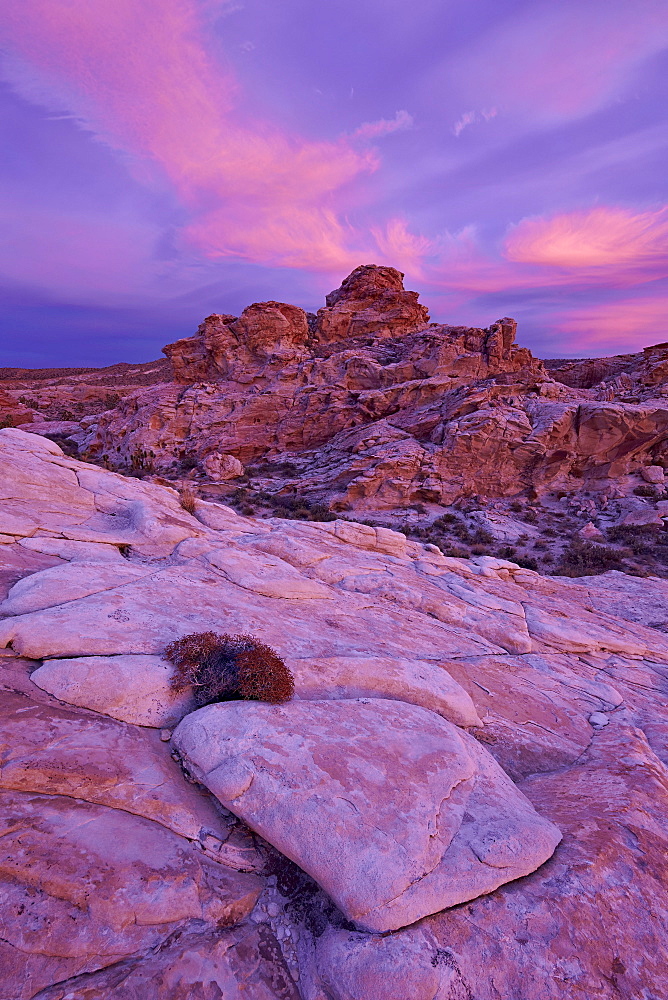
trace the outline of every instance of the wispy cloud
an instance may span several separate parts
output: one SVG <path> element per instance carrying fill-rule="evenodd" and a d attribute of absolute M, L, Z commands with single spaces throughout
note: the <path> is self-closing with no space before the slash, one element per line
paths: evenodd
<path fill-rule="evenodd" d="M 483 110 L 479 112 L 475 111 L 470 111 L 464 112 L 460 118 L 453 127 L 453 132 L 456 137 L 459 137 L 463 130 L 474 123 L 483 121 L 488 122 L 497 116 L 498 112 L 497 107 L 493 107 L 488 110 Z"/>
<path fill-rule="evenodd" d="M 631 297 L 587 305 L 583 307 L 571 309 L 553 317 L 552 324 L 554 330 L 561 335 L 563 345 L 576 353 L 584 348 L 598 354 L 640 349 L 664 340 L 666 320 L 668 313 L 668 293 L 639 297 Z"/>
<path fill-rule="evenodd" d="M 492 20 L 488 31 L 479 35 L 475 43 L 448 60 L 438 71 L 440 85 L 454 87 L 471 108 L 494 104 L 506 114 L 547 122 L 563 121 L 587 114 L 616 98 L 642 61 L 661 51 L 668 40 L 668 22 L 664 0 L 644 0 L 640 5 L 624 0 L 608 0 L 604 4 L 574 0 L 537 0 L 529 5 L 517 5 L 514 13 L 500 22 Z"/>
<path fill-rule="evenodd" d="M 373 139 L 378 138 L 400 131 L 404 131 L 412 128 L 414 124 L 414 117 L 405 110 L 398 110 L 393 119 L 382 119 L 372 122 L 366 122 L 359 126 L 352 134 L 353 138 Z"/>
<path fill-rule="evenodd" d="M 505 256 L 511 261 L 577 270 L 609 270 L 620 278 L 628 270 L 630 279 L 637 280 L 639 269 L 649 278 L 656 275 L 657 269 L 668 272 L 668 205 L 653 211 L 635 212 L 615 206 L 600 206 L 592 209 L 557 214 L 548 218 L 542 217 L 526 218 L 511 229 L 505 244 Z"/>
<path fill-rule="evenodd" d="M 5 41 L 15 56 L 8 71 L 11 80 L 24 94 L 59 111 L 69 111 L 102 141 L 125 154 L 140 175 L 151 163 L 172 185 L 191 217 L 183 238 L 211 257 L 232 255 L 257 262 L 328 269 L 345 267 L 359 256 L 346 244 L 352 233 L 339 218 L 335 197 L 340 188 L 377 165 L 372 153 L 357 151 L 345 137 L 335 142 L 312 141 L 284 131 L 265 121 L 241 120 L 235 112 L 238 86 L 232 74 L 210 59 L 197 0 L 117 0 L 108 4 L 95 4 L 87 0 L 72 0 L 65 5 L 46 0 L 26 0 L 20 5 L 7 5 L 0 14 Z"/>

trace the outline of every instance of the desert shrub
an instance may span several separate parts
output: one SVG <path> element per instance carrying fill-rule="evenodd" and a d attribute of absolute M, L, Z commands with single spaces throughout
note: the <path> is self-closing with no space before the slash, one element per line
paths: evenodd
<path fill-rule="evenodd" d="M 656 498 L 657 490 L 655 486 L 648 484 L 643 484 L 634 488 L 633 493 L 638 496 L 648 498 Z"/>
<path fill-rule="evenodd" d="M 337 518 L 325 504 L 309 501 L 298 495 L 290 496 L 272 496 L 271 501 L 276 516 L 287 519 L 318 521 L 331 521 Z"/>
<path fill-rule="evenodd" d="M 266 462 L 256 465 L 247 467 L 247 471 L 251 476 L 266 477 L 276 474 L 284 476 L 295 476 L 298 472 L 297 466 L 294 463 L 287 461 L 281 462 Z"/>
<path fill-rule="evenodd" d="M 528 570 L 538 571 L 538 565 L 537 560 L 531 557 L 516 556 L 513 561 L 518 565 L 523 568 L 530 569 Z"/>
<path fill-rule="evenodd" d="M 191 487 L 186 485 L 179 490 L 179 497 L 180 507 L 193 516 L 195 513 L 197 502 L 197 498 L 195 493 Z"/>
<path fill-rule="evenodd" d="M 478 545 L 487 545 L 492 544 L 495 540 L 493 535 L 487 530 L 481 527 L 477 528 L 472 536 L 472 542 Z"/>
<path fill-rule="evenodd" d="M 470 558 L 470 554 L 469 550 L 463 547 L 455 545 L 452 545 L 442 548 L 444 555 L 455 558 L 462 558 L 466 559 Z"/>
<path fill-rule="evenodd" d="M 218 634 L 211 631 L 186 635 L 167 646 L 165 656 L 176 667 L 171 683 L 173 691 L 180 692 L 191 689 L 197 707 L 222 701 L 244 699 L 280 703 L 289 700 L 294 692 L 294 681 L 289 669 L 273 649 L 249 635 Z"/>
<path fill-rule="evenodd" d="M 147 474 L 151 474 L 154 470 L 154 465 L 155 453 L 151 450 L 147 451 L 138 447 L 130 456 L 130 461 L 129 474 L 136 477 L 140 477 Z"/>
<path fill-rule="evenodd" d="M 555 573 L 572 577 L 598 574 L 612 570 L 620 570 L 624 568 L 619 551 L 607 546 L 577 539 L 572 541 L 563 551 Z"/>
<path fill-rule="evenodd" d="M 500 548 L 497 554 L 499 558 L 514 560 L 516 553 L 516 549 L 513 545 L 508 545 Z"/>
<path fill-rule="evenodd" d="M 450 513 L 446 513 L 441 515 L 432 522 L 432 527 L 439 529 L 446 529 L 450 526 L 459 522 L 459 518 L 454 514 Z"/>
<path fill-rule="evenodd" d="M 618 542 L 629 545 L 632 545 L 640 539 L 647 540 L 651 538 L 653 540 L 658 530 L 659 525 L 617 525 L 612 527 L 606 532 L 607 540 L 611 542 Z"/>

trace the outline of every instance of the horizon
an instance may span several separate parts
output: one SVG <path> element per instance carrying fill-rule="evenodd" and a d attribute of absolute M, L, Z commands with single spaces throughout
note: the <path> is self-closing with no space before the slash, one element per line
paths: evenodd
<path fill-rule="evenodd" d="M 552 3 L 418 0 L 408 11 L 395 0 L 332 0 L 326 9 L 291 0 L 274 9 L 256 0 L 123 0 L 112 6 L 78 0 L 56 8 L 45 0 L 24 0 L 22 6 L 0 12 L 4 51 L 0 91 L 6 145 L 1 160 L 3 233 L 0 278 L 3 332 L 0 368 L 96 367 L 157 360 L 165 344 L 190 335 L 211 312 L 239 313 L 252 302 L 277 299 L 315 312 L 354 267 L 370 262 L 398 268 L 436 322 L 485 328 L 505 314 L 518 320 L 518 342 L 542 358 L 584 358 L 635 352 L 666 339 L 668 208 L 665 191 L 667 16 L 660 0 L 637 5 L 623 0 Z"/>

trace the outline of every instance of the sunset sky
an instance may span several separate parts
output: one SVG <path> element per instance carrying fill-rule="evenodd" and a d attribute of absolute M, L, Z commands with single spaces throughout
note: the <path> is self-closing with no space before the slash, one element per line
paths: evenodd
<path fill-rule="evenodd" d="M 238 312 L 250 302 L 275 298 L 315 310 L 355 265 L 375 263 L 397 266 L 438 322 L 486 326 L 504 314 L 519 320 L 519 341 L 544 357 L 601 355 L 633 350 L 668 339 L 668 127 L 668 5 L 663 0 L 258 0 L 19 0 L 1 9 L 0 150 L 0 365 L 91 365 L 150 360 L 171 340 L 189 335 L 210 312 Z"/>

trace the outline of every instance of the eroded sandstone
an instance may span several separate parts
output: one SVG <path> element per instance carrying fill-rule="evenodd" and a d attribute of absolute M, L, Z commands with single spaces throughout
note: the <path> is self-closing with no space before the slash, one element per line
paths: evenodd
<path fill-rule="evenodd" d="M 7 802 L 2 918 L 3 1000 L 115 997 L 169 1000 L 205 988 L 265 1000 L 399 1000 L 397 983 L 407 983 L 416 999 L 522 996 L 527 982 L 539 1000 L 581 995 L 628 1000 L 661 996 L 668 902 L 664 892 L 668 690 L 667 583 L 614 572 L 575 580 L 542 576 L 506 558 L 451 558 L 396 531 L 341 520 L 317 523 L 243 517 L 223 505 L 199 502 L 193 516 L 182 509 L 176 491 L 84 464 L 39 435 L 0 430 L 3 600 L 0 634 L 0 680 L 5 711 L 0 785 Z M 458 860 L 451 855 L 469 823 L 452 818 L 453 836 L 442 856 L 452 871 L 490 867 L 498 888 L 401 928 L 417 912 L 406 889 L 397 928 L 383 937 L 351 921 L 285 857 L 279 864 L 262 838 L 255 839 L 199 785 L 188 783 L 169 753 L 168 733 L 104 716 L 99 692 L 113 693 L 113 658 L 160 658 L 169 640 L 205 629 L 251 632 L 274 646 L 296 672 L 299 696 L 285 710 L 334 716 L 360 704 L 370 716 L 428 718 L 423 730 L 450 734 L 464 767 L 490 766 L 489 791 L 471 813 L 479 835 Z M 504 811 L 520 802 L 542 831 L 560 829 L 563 839 L 549 859 L 523 875 Z M 87 657 L 91 692 L 78 707 L 61 702 L 30 680 L 30 673 Z M 357 760 L 368 783 L 370 763 L 345 746 L 337 752 L 345 764 Z M 355 787 L 359 809 L 376 800 L 360 778 Z M 141 700 L 159 696 L 159 687 L 142 689 Z M 509 882 L 494 860 L 519 874 Z M 449 905 L 440 882 L 432 896 Z"/>

